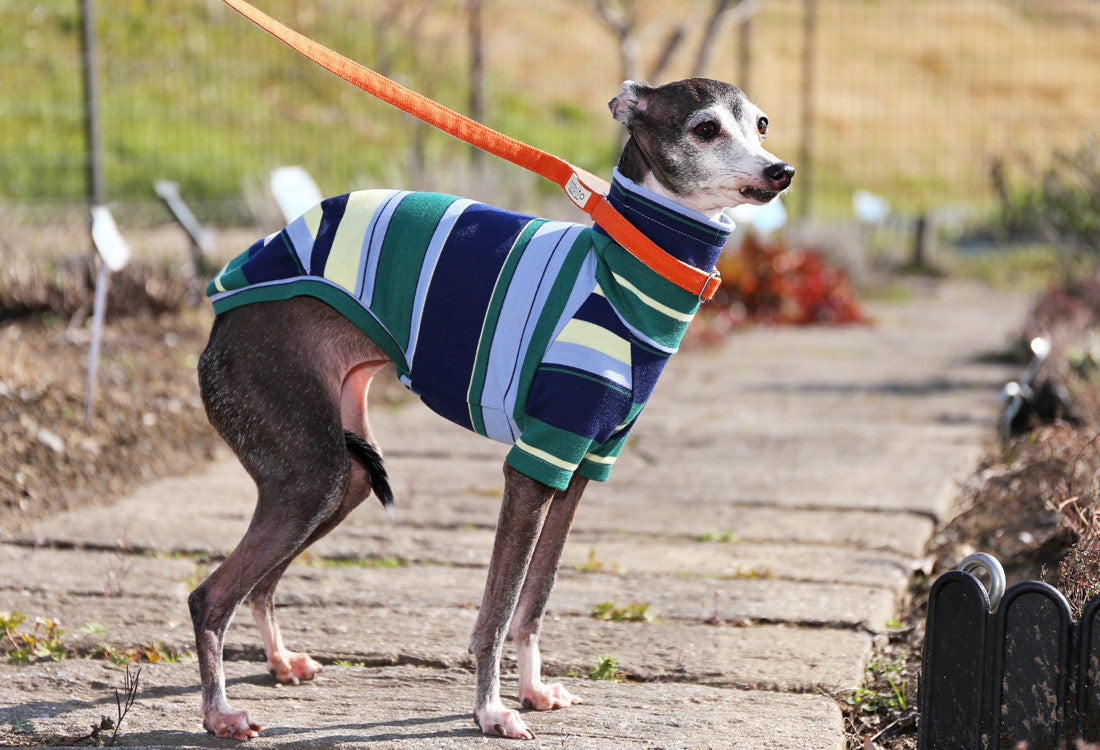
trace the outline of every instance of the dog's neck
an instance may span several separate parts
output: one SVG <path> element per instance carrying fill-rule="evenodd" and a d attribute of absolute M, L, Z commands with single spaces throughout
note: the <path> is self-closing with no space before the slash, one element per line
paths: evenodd
<path fill-rule="evenodd" d="M 715 203 L 713 197 L 702 195 L 696 196 L 679 194 L 670 188 L 660 180 L 653 166 L 632 134 L 623 149 L 618 164 L 619 172 L 637 184 L 669 200 L 673 201 L 714 221 L 720 221 L 726 207 Z"/>
<path fill-rule="evenodd" d="M 711 272 L 734 225 L 728 217 L 720 213 L 716 219 L 706 216 L 659 192 L 637 183 L 616 168 L 608 197 L 612 206 L 640 231 L 664 250 L 678 259 L 707 272 Z M 606 234 L 597 224 L 597 231 Z"/>

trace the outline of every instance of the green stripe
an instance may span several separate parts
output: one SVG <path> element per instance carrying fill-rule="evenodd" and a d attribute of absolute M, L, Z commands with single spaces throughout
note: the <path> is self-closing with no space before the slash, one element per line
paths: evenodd
<path fill-rule="evenodd" d="M 513 417 L 523 430 L 523 422 L 531 386 L 536 371 L 549 344 L 555 328 L 563 312 L 594 239 L 597 235 L 593 230 L 581 231 L 568 253 L 540 314 L 526 353 L 517 389 L 517 394 Z"/>
<path fill-rule="evenodd" d="M 573 465 L 580 465 L 593 444 L 591 440 L 571 432 L 557 428 L 533 418 L 529 418 L 523 428 L 522 440 L 550 454 L 560 460 Z M 574 472 L 552 464 L 528 453 L 517 445 L 509 452 L 506 460 L 513 468 L 545 484 L 558 489 L 566 489 Z"/>
<path fill-rule="evenodd" d="M 321 300 L 335 309 L 362 330 L 374 342 L 379 345 L 396 365 L 398 375 L 407 375 L 409 371 L 402 348 L 386 328 L 342 289 L 311 279 L 304 279 L 293 282 L 256 287 L 248 287 L 212 302 L 215 314 L 220 315 L 231 309 L 258 302 L 282 301 L 301 296 L 309 296 Z"/>
<path fill-rule="evenodd" d="M 500 313 L 513 277 L 523 253 L 534 234 L 547 220 L 536 219 L 529 222 L 513 244 L 496 280 L 481 331 L 467 399 L 470 406 L 471 422 L 475 431 L 482 435 L 486 434 L 481 407 L 481 398 L 486 378 L 493 340 L 499 320 Z"/>
<path fill-rule="evenodd" d="M 205 292 L 208 297 L 220 293 L 217 284 L 220 280 L 223 289 L 228 290 L 248 285 L 247 281 L 239 269 L 249 258 L 248 250 L 232 258 L 218 274 L 207 285 Z"/>
<path fill-rule="evenodd" d="M 693 316 L 700 306 L 699 298 L 658 274 L 616 243 L 601 235 L 595 235 L 594 243 L 601 262 L 597 264 L 596 278 L 609 301 L 631 326 L 644 332 L 659 344 L 674 350 L 678 348 L 689 322 L 672 318 L 642 301 L 631 291 L 622 287 L 613 277 L 611 268 L 649 297 L 670 308 L 686 315 Z"/>
<path fill-rule="evenodd" d="M 390 332 L 403 351 L 407 350 L 411 334 L 411 320 L 418 282 L 426 251 L 439 222 L 449 206 L 459 199 L 454 196 L 424 193 L 414 193 L 402 199 L 392 217 L 380 254 L 371 307 L 380 319 L 390 321 L 394 329 Z"/>

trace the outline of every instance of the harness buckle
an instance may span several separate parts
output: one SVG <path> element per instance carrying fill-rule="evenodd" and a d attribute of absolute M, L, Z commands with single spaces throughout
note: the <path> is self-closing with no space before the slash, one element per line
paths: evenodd
<path fill-rule="evenodd" d="M 719 270 L 715 268 L 710 274 L 704 283 L 698 295 L 699 302 L 703 302 L 712 298 L 713 292 L 708 295 L 708 291 L 712 282 L 715 282 L 714 291 L 717 291 L 718 286 L 720 286 L 722 278 Z"/>

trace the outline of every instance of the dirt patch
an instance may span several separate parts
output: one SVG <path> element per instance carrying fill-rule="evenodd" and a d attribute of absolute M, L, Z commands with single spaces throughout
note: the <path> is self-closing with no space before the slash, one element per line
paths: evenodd
<path fill-rule="evenodd" d="M 179 473 L 211 458 L 223 443 L 206 421 L 198 391 L 195 367 L 213 316 L 205 311 L 185 310 L 182 314 L 144 315 L 113 320 L 105 329 L 93 415 L 87 427 L 83 425 L 90 335 L 86 326 L 70 330 L 55 316 L 24 318 L 0 326 L 0 492 L 0 530 L 9 531 L 22 522 L 85 503 L 104 500 L 153 477 Z"/>

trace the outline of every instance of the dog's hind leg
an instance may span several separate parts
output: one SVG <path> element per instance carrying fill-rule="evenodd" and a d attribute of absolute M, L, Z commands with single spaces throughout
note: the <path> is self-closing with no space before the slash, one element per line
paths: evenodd
<path fill-rule="evenodd" d="M 199 364 L 200 387 L 209 418 L 258 484 L 258 502 L 246 534 L 225 561 L 188 598 L 195 631 L 202 684 L 204 726 L 218 736 L 244 740 L 256 735 L 261 727 L 243 711 L 234 711 L 226 701 L 222 654 L 225 630 L 242 601 L 263 581 L 257 593 L 264 624 L 272 623 L 265 639 L 277 644 L 273 612 L 268 610 L 274 586 L 285 567 L 309 543 L 336 525 L 369 491 L 367 468 L 350 459 L 341 406 L 342 381 L 352 357 L 364 361 L 361 333 L 350 339 L 333 320 L 329 347 L 316 347 L 317 327 L 336 314 L 320 302 L 293 301 L 235 309 L 219 317 Z"/>
<path fill-rule="evenodd" d="M 542 711 L 565 707 L 581 702 L 579 698 L 571 694 L 560 683 L 546 684 L 542 682 L 539 640 L 542 620 L 557 574 L 565 542 L 573 522 L 580 498 L 588 480 L 576 474 L 567 489 L 555 494 L 543 525 L 524 583 L 510 629 L 510 635 L 516 645 L 519 674 L 519 700 L 526 707 Z"/>
<path fill-rule="evenodd" d="M 303 652 L 295 652 L 286 648 L 275 616 L 274 593 L 279 580 L 293 559 L 334 528 L 373 491 L 387 508 L 392 505 L 392 497 L 379 452 L 371 434 L 366 413 L 366 395 L 371 379 L 381 365 L 373 364 L 356 368 L 345 381 L 341 396 L 341 411 L 348 451 L 352 458 L 350 475 L 342 502 L 335 512 L 322 522 L 305 543 L 289 558 L 260 581 L 249 596 L 251 614 L 262 636 L 268 668 L 279 682 L 292 684 L 311 679 L 322 670 L 322 665 Z"/>

